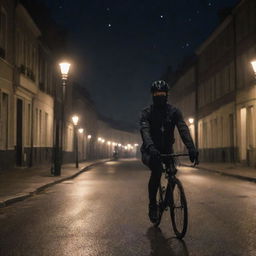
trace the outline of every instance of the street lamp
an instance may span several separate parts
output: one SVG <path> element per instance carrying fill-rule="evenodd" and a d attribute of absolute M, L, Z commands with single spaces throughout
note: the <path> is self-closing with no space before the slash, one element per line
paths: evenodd
<path fill-rule="evenodd" d="M 188 120 L 190 124 L 193 124 L 194 122 L 194 118 L 189 118 Z"/>
<path fill-rule="evenodd" d="M 65 119 L 64 115 L 65 109 L 66 89 L 67 80 L 70 67 L 70 63 L 64 62 L 60 63 L 59 62 L 60 72 L 61 70 L 62 86 L 62 91 L 61 112 L 61 120 L 58 118 L 56 118 L 55 142 L 54 163 L 54 168 L 53 175 L 56 176 L 60 176 L 61 174 L 61 166 L 63 161 L 63 157 L 64 135 L 64 131 L 65 125 L 64 127 Z M 57 116 L 59 116 L 58 113 Z"/>
<path fill-rule="evenodd" d="M 73 118 L 72 119 L 74 126 L 74 131 L 75 135 L 74 133 L 75 137 L 74 135 L 75 141 L 74 141 L 75 143 L 75 158 L 76 168 L 80 167 L 79 166 L 78 159 L 78 136 L 77 127 L 79 119 L 80 118 L 76 115 L 75 115 L 71 117 Z"/>
<path fill-rule="evenodd" d="M 67 62 L 61 62 L 63 63 L 59 63 L 60 68 L 62 77 L 62 80 L 65 81 L 67 80 L 70 67 L 71 64 Z"/>
<path fill-rule="evenodd" d="M 72 121 L 75 126 L 77 126 L 79 119 L 80 118 L 76 115 L 72 116 Z"/>
<path fill-rule="evenodd" d="M 251 63 L 254 73 L 256 79 L 256 59 L 254 60 L 252 60 Z"/>

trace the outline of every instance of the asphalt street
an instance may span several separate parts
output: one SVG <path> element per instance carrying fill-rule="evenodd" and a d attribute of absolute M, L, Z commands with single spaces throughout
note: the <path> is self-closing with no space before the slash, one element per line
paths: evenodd
<path fill-rule="evenodd" d="M 193 255 L 206 256 L 239 255 L 252 256 L 256 255 L 256 218 L 255 183 L 248 182 L 186 167 L 180 168 L 178 175 L 184 186 L 187 198 L 189 210 L 189 226 L 187 234 L 183 241 L 176 240 L 172 229 L 169 215 L 166 211 L 159 229 L 152 227 L 147 216 L 148 201 L 147 196 L 147 186 L 149 171 L 137 160 L 124 160 L 116 162 L 109 162 L 94 168 L 72 180 L 56 185 L 33 197 L 5 208 L 0 209 L 0 255 L 6 256 L 11 255 L 45 255 L 49 256 L 53 255 L 118 256 L 170 256 L 175 255 L 180 256 Z"/>

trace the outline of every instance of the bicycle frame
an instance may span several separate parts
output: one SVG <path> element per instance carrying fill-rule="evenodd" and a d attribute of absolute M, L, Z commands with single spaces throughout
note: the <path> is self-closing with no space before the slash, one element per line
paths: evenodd
<path fill-rule="evenodd" d="M 167 166 L 163 161 L 162 163 L 163 171 L 162 176 L 163 174 L 168 181 L 167 183 L 167 187 L 165 189 L 165 191 L 162 191 L 162 187 L 160 186 L 161 191 L 160 196 L 162 203 L 162 207 L 161 205 L 162 211 L 163 211 L 167 209 L 167 207 L 173 204 L 173 198 L 172 193 L 175 183 L 177 170 L 175 167 L 175 157 L 185 156 L 189 156 L 189 154 L 161 154 L 161 157 L 171 157 L 173 161 L 174 162 L 169 164 L 171 165 Z M 163 193 L 166 192 L 164 196 L 164 199 L 163 197 Z"/>

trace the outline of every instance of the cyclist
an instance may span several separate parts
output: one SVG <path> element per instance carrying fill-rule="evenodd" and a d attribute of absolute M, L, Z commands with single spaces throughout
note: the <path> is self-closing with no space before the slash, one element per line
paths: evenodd
<path fill-rule="evenodd" d="M 188 128 L 179 109 L 167 103 L 168 99 L 169 86 L 164 80 L 160 80 L 152 83 L 151 87 L 151 91 L 153 102 L 153 104 L 142 111 L 140 122 L 140 130 L 143 142 L 141 148 L 142 158 L 142 162 L 151 170 L 151 174 L 148 185 L 149 205 L 149 218 L 152 223 L 157 222 L 158 210 L 156 200 L 156 196 L 162 173 L 161 154 L 169 154 L 173 152 L 173 145 L 175 141 L 174 136 L 174 130 L 176 125 L 183 142 L 187 148 L 189 153 L 190 161 L 198 164 L 198 152 L 195 147 Z"/>

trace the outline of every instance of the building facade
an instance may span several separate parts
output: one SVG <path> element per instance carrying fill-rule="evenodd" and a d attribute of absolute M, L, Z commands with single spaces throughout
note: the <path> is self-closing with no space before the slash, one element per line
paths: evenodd
<path fill-rule="evenodd" d="M 106 146 L 99 156 L 97 139 L 100 133 L 113 140 L 121 131 L 115 130 L 106 122 L 101 120 L 88 94 L 76 98 L 80 93 L 75 94 L 76 88 L 72 88 L 72 78 L 67 82 L 64 108 L 63 137 L 60 136 L 62 124 L 61 112 L 62 104 L 62 90 L 60 74 L 57 63 L 61 54 L 57 51 L 61 48 L 56 45 L 58 39 L 62 45 L 66 42 L 57 36 L 52 26 L 48 32 L 54 36 L 44 34 L 47 30 L 41 30 L 29 11 L 19 1 L 11 0 L 0 0 L 0 6 L 0 169 L 6 169 L 16 166 L 28 167 L 45 164 L 53 164 L 57 146 L 61 146 L 64 152 L 62 159 L 63 163 L 75 161 L 74 155 L 75 149 L 74 140 L 76 130 L 72 121 L 72 115 L 77 113 L 80 117 L 79 126 L 84 128 L 83 133 L 78 134 L 78 148 L 79 160 L 93 159 L 97 157 L 108 157 L 111 153 L 106 150 Z M 123 140 L 129 142 L 133 137 L 132 133 L 125 133 Z M 56 145 L 58 136 L 60 142 Z"/>
<path fill-rule="evenodd" d="M 175 102 L 176 98 L 177 105 L 181 107 L 184 113 L 185 119 L 194 114 L 192 113 L 187 113 L 187 108 L 194 113 L 195 119 L 195 139 L 199 149 L 200 155 L 200 159 L 204 161 L 229 162 L 239 162 L 246 165 L 252 166 L 256 166 L 256 140 L 255 136 L 256 118 L 256 82 L 254 73 L 250 62 L 256 58 L 256 2 L 253 0 L 242 0 L 230 13 L 224 20 L 196 51 L 197 56 L 197 60 L 193 68 L 193 77 L 190 78 L 190 83 L 195 84 L 192 95 L 193 103 L 187 98 L 188 90 L 183 88 L 189 83 L 186 78 L 188 70 L 178 75 L 176 80 L 171 84 L 175 93 L 177 91 L 178 97 L 174 96 L 171 100 Z"/>

